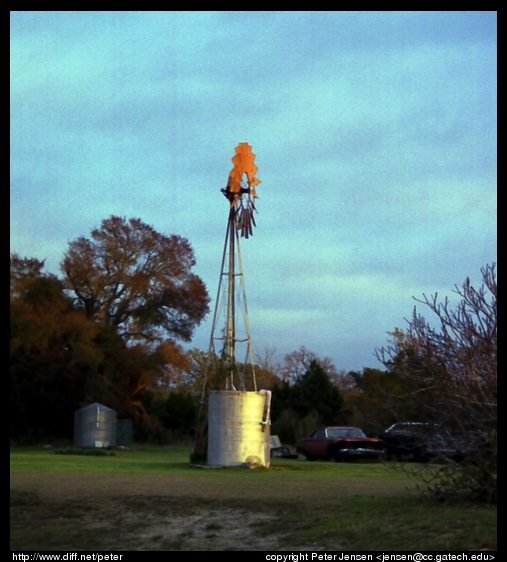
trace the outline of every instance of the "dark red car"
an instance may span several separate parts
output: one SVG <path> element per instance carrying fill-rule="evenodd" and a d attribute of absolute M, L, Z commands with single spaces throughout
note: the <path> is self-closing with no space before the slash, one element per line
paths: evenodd
<path fill-rule="evenodd" d="M 332 460 L 336 462 L 355 459 L 378 458 L 384 454 L 384 445 L 380 439 L 366 436 L 364 432 L 359 427 L 339 426 L 328 426 L 319 429 L 312 433 L 310 437 L 299 440 L 296 444 L 296 451 L 304 456 L 308 461 L 319 460 Z"/>

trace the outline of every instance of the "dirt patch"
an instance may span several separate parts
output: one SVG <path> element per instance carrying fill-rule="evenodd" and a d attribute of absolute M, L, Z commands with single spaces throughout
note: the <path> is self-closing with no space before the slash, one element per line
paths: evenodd
<path fill-rule="evenodd" d="M 284 537 L 270 536 L 260 536 L 257 529 L 259 525 L 265 525 L 275 518 L 271 515 L 247 512 L 243 510 L 226 508 L 212 511 L 202 510 L 187 516 L 181 516 L 169 514 L 162 516 L 145 511 L 141 513 L 130 513 L 123 519 L 123 523 L 128 530 L 125 534 L 125 540 L 131 545 L 131 550 L 146 550 L 169 551 L 173 550 L 194 551 L 242 551 L 277 550 Z"/>
<path fill-rule="evenodd" d="M 295 545 L 283 525 L 284 511 L 271 506 L 267 509 L 258 509 L 253 501 L 245 506 L 227 505 L 227 500 L 216 503 L 212 501 L 203 502 L 197 498 L 158 494 L 155 488 L 148 495 L 145 480 L 140 490 L 133 481 L 126 494 L 118 496 L 115 485 L 109 493 L 101 486 L 90 487 L 90 494 L 85 493 L 86 486 L 76 488 L 72 485 L 74 478 L 61 478 L 59 486 L 41 486 L 42 475 L 14 479 L 23 485 L 11 488 L 11 550 L 56 551 L 260 551 L 340 549 L 339 545 Z"/>

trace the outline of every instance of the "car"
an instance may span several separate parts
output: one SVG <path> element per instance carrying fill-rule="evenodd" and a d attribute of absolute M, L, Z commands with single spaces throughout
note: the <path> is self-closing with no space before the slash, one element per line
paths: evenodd
<path fill-rule="evenodd" d="M 385 453 L 382 442 L 378 438 L 372 437 L 368 437 L 361 428 L 357 427 L 343 426 L 325 426 L 314 431 L 309 437 L 298 440 L 296 444 L 296 449 L 297 453 L 302 454 L 308 461 L 321 460 L 332 460 L 336 462 L 357 459 L 377 459 Z"/>
<path fill-rule="evenodd" d="M 386 453 L 387 460 L 396 459 L 409 459 L 416 460 L 422 456 L 425 442 L 427 441 L 429 435 L 434 429 L 433 424 L 421 422 L 399 422 L 393 424 L 378 435 L 384 445 Z"/>
<path fill-rule="evenodd" d="M 272 435 L 270 438 L 270 458 L 298 459 L 298 454 L 293 454 L 288 446 L 282 444 L 278 435 Z"/>
<path fill-rule="evenodd" d="M 448 459 L 459 461 L 471 455 L 473 450 L 464 439 L 460 439 L 449 430 L 434 423 L 420 422 L 399 422 L 392 425 L 378 435 L 384 445 L 387 459 L 408 460 L 424 462 Z"/>

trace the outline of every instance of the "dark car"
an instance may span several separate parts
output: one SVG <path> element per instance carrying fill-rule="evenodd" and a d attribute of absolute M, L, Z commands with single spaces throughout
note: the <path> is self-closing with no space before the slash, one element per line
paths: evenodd
<path fill-rule="evenodd" d="M 462 460 L 472 454 L 473 450 L 465 440 L 456 436 L 449 430 L 433 423 L 417 422 L 400 422 L 394 424 L 378 435 L 384 445 L 387 459 L 410 460 L 421 462 L 435 461 L 445 459 Z"/>
<path fill-rule="evenodd" d="M 341 426 L 327 426 L 319 429 L 313 432 L 310 437 L 299 440 L 296 444 L 296 451 L 304 456 L 308 461 L 319 460 L 332 460 L 336 462 L 344 460 L 374 458 L 378 458 L 384 454 L 384 450 L 382 442 L 377 438 L 366 436 L 362 429 L 357 427 Z"/>

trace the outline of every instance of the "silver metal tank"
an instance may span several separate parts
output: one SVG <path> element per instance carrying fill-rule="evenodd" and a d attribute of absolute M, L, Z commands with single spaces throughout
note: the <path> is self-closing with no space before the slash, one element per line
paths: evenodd
<path fill-rule="evenodd" d="M 74 412 L 74 446 L 78 447 L 101 448 L 108 448 L 116 446 L 117 415 L 115 411 L 99 403 L 93 403 Z"/>
<path fill-rule="evenodd" d="M 251 466 L 269 467 L 270 461 L 270 414 L 271 392 L 266 390 L 258 391 L 210 391 L 208 406 L 208 447 L 207 464 L 211 466 L 238 466 L 247 463 Z"/>

